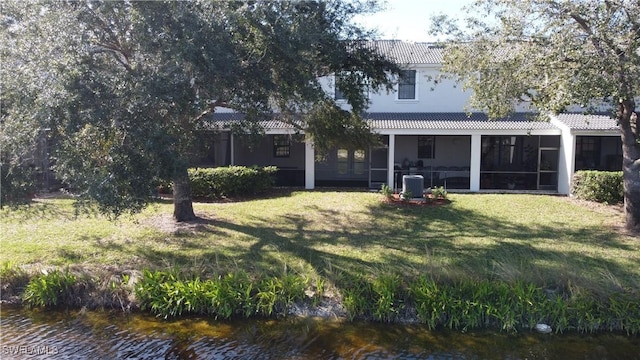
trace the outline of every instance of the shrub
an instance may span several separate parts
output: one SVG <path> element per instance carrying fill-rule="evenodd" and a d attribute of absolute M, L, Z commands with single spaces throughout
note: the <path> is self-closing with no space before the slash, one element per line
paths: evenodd
<path fill-rule="evenodd" d="M 135 294 L 142 310 L 148 310 L 157 315 L 165 318 L 179 316 L 183 314 L 191 314 L 210 315 L 216 318 L 228 319 L 237 314 L 247 318 L 255 314 L 266 316 L 283 313 L 287 306 L 295 302 L 303 300 L 307 283 L 306 279 L 296 275 L 285 275 L 281 278 L 275 277 L 266 277 L 256 282 L 252 281 L 247 273 L 240 271 L 222 276 L 213 279 L 201 280 L 197 277 L 190 279 L 184 279 L 174 271 L 170 272 L 158 271 L 153 272 L 145 270 L 142 277 L 135 286 Z"/>
<path fill-rule="evenodd" d="M 371 314 L 373 307 L 374 290 L 372 284 L 363 276 L 359 275 L 347 280 L 347 281 L 343 286 L 341 293 L 345 309 L 350 320 L 353 320 L 359 317 L 363 317 Z"/>
<path fill-rule="evenodd" d="M 18 294 L 29 282 L 29 276 L 24 270 L 12 262 L 3 262 L 0 266 L 0 295 L 3 300 L 11 296 Z"/>
<path fill-rule="evenodd" d="M 76 284 L 77 280 L 76 276 L 67 272 L 62 272 L 55 270 L 50 272 L 45 272 L 41 275 L 34 277 L 27 286 L 23 298 L 28 305 L 40 307 L 55 306 L 61 303 L 69 303 L 68 298 L 72 290 L 72 287 Z"/>
<path fill-rule="evenodd" d="M 0 193 L 0 207 L 11 205 L 28 203 L 31 199 L 32 194 L 36 192 L 38 188 L 37 184 L 35 171 L 33 167 L 25 166 L 11 166 L 4 162 L 0 162 L 0 182 L 2 190 Z"/>
<path fill-rule="evenodd" d="M 191 181 L 192 193 L 193 197 L 197 198 L 212 199 L 218 199 L 223 197 L 243 195 L 254 195 L 266 192 L 274 185 L 277 167 L 271 166 L 261 168 L 255 167 L 231 166 L 229 167 L 207 168 L 189 169 L 189 176 Z"/>
<path fill-rule="evenodd" d="M 621 171 L 617 172 L 593 171 L 579 171 L 574 174 L 573 178 L 571 191 L 576 197 L 580 199 L 599 202 L 609 204 L 615 204 L 623 201 L 623 175 Z"/>
<path fill-rule="evenodd" d="M 403 303 L 401 293 L 400 295 L 402 282 L 400 276 L 393 274 L 381 274 L 372 282 L 372 290 L 375 295 L 374 299 L 373 312 L 374 319 L 385 322 L 390 322 L 397 316 L 403 307 Z"/>
<path fill-rule="evenodd" d="M 268 277 L 261 280 L 258 286 L 258 291 L 256 295 L 256 308 L 259 313 L 266 316 L 271 316 L 275 311 L 276 313 L 283 312 L 289 306 L 295 302 L 303 299 L 305 290 L 307 283 L 302 277 L 295 275 L 288 274 L 281 278 L 275 277 Z"/>
<path fill-rule="evenodd" d="M 439 199 L 437 198 L 446 199 L 448 194 L 444 187 L 440 186 L 442 187 L 435 187 L 431 190 L 431 194 L 432 194 L 434 199 Z"/>
<path fill-rule="evenodd" d="M 393 194 L 393 190 L 386 184 L 382 184 L 380 192 L 386 199 L 390 199 L 391 198 Z"/>

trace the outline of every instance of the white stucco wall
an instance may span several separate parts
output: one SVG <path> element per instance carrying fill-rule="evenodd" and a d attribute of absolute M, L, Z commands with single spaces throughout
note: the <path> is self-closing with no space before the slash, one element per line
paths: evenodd
<path fill-rule="evenodd" d="M 462 112 L 466 111 L 465 107 L 470 97 L 470 92 L 464 92 L 460 86 L 456 86 L 455 82 L 451 80 L 443 80 L 436 85 L 433 80 L 439 73 L 439 67 L 431 65 L 422 65 L 409 68 L 417 71 L 416 100 L 398 100 L 396 92 L 397 88 L 391 91 L 381 90 L 377 92 L 370 91 L 368 94 L 370 102 L 370 105 L 367 111 L 372 112 Z M 321 86 L 330 96 L 334 96 L 335 92 L 335 81 L 333 76 L 328 76 L 320 79 Z M 349 110 L 349 105 L 343 102 L 343 108 Z"/>

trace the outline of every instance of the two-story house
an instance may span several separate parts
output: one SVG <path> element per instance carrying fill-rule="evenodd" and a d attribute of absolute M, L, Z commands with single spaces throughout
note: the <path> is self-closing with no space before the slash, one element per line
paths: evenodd
<path fill-rule="evenodd" d="M 615 119 L 602 115 L 563 114 L 552 117 L 550 121 L 536 121 L 532 113 L 517 113 L 508 118 L 491 121 L 482 113 L 467 114 L 464 108 L 470 96 L 452 81 L 433 82 L 441 68 L 442 48 L 432 44 L 383 40 L 374 42 L 375 46 L 405 69 L 393 92 L 369 92 L 370 106 L 365 116 L 382 141 L 380 146 L 365 149 L 335 148 L 321 161 L 317 161 L 312 143 L 276 118 L 264 123 L 266 133 L 259 143 L 249 143 L 225 130 L 227 125 L 242 118 L 242 113 L 218 112 L 213 117 L 213 123 L 220 131 L 213 137 L 208 166 L 240 165 L 278 166 L 278 185 L 303 186 L 308 189 L 323 186 L 354 186 L 376 188 L 385 183 L 396 189 L 402 186 L 402 174 L 423 175 L 425 187 L 444 186 L 449 190 L 468 191 L 533 191 L 569 194 L 572 175 L 578 169 L 621 170 L 621 135 Z M 325 89 L 341 103 L 341 92 L 335 86 L 335 77 L 322 78 Z"/>

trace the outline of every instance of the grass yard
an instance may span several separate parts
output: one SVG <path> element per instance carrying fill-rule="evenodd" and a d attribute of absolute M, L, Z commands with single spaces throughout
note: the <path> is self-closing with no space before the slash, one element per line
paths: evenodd
<path fill-rule="evenodd" d="M 40 199 L 30 206 L 1 210 L 0 263 L 34 268 L 78 264 L 86 267 L 115 266 L 121 269 L 168 269 L 177 267 L 188 272 L 208 276 L 241 269 L 253 274 L 274 274 L 293 272 L 312 278 L 323 277 L 336 284 L 343 275 L 393 273 L 409 277 L 427 273 L 439 280 L 481 279 L 522 280 L 547 288 L 584 289 L 604 294 L 623 289 L 637 293 L 640 289 L 640 240 L 622 232 L 623 215 L 620 208 L 583 203 L 564 197 L 532 195 L 492 194 L 449 194 L 450 204 L 431 207 L 406 207 L 384 203 L 381 194 L 349 191 L 290 191 L 273 197 L 240 202 L 210 203 L 194 203 L 195 212 L 203 219 L 195 223 L 177 224 L 171 218 L 172 204 L 165 202 L 155 204 L 140 214 L 111 221 L 97 214 L 76 215 L 70 199 Z"/>

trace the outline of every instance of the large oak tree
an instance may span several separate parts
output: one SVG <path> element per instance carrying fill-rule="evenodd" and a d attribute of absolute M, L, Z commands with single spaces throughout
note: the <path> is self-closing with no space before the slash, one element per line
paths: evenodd
<path fill-rule="evenodd" d="M 514 111 L 516 104 L 529 104 L 531 109 L 545 114 L 562 112 L 577 104 L 589 111 L 607 104 L 620 125 L 622 143 L 624 188 L 624 205 L 627 229 L 640 232 L 640 129 L 636 104 L 640 94 L 640 0 L 480 0 L 468 9 L 464 27 L 445 17 L 435 18 L 436 31 L 451 36 L 445 55 L 443 69 L 474 91 L 470 106 L 487 112 L 490 117 L 497 118 Z"/>
<path fill-rule="evenodd" d="M 315 139 L 318 146 L 329 146 L 349 135 L 352 142 L 371 140 L 370 130 L 358 115 L 368 104 L 361 87 L 364 82 L 374 89 L 391 88 L 391 75 L 398 72 L 397 66 L 366 45 L 371 34 L 353 24 L 353 16 L 376 9 L 371 1 L 203 1 L 142 1 L 38 2 L 7 1 L 2 3 L 2 112 L 3 162 L 10 173 L 25 165 L 24 160 L 43 129 L 48 129 L 53 141 L 56 174 L 83 199 L 96 203 L 103 212 L 114 215 L 142 209 L 149 201 L 159 180 L 173 180 L 175 217 L 179 222 L 194 219 L 187 169 L 196 133 L 216 107 L 226 107 L 244 113 L 249 127 L 276 112 Z M 340 111 L 332 98 L 322 90 L 318 78 L 340 72 L 346 73 L 339 84 L 354 109 L 351 113 Z"/>

